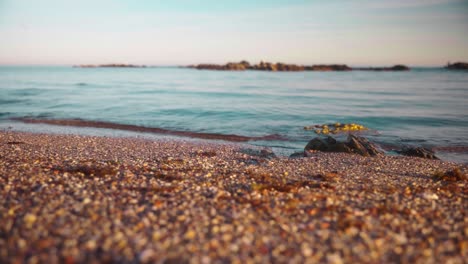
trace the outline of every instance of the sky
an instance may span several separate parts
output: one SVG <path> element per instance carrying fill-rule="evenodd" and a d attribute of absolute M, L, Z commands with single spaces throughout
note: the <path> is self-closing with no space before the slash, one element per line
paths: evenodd
<path fill-rule="evenodd" d="M 306 64 L 344 63 L 353 66 L 379 66 L 399 64 L 414 66 L 442 66 L 448 62 L 468 61 L 468 0 L 314 0 L 235 0 L 137 0 L 0 0 L 0 64 L 62 65 L 116 63 L 126 63 L 156 65 L 182 65 L 204 63 L 223 63 L 245 59 L 253 63 L 264 61 Z"/>

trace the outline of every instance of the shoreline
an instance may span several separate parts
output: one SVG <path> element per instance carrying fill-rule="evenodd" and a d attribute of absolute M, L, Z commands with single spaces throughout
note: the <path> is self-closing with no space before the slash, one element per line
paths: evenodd
<path fill-rule="evenodd" d="M 0 130 L 0 181 L 1 185 L 0 220 L 4 224 L 0 230 L 0 258 L 8 262 L 23 261 L 58 262 L 116 262 L 191 261 L 318 262 L 444 262 L 463 263 L 468 247 L 466 240 L 468 229 L 463 212 L 468 193 L 466 174 L 467 166 L 443 161 L 397 156 L 364 157 L 352 154 L 336 153 L 316 153 L 312 157 L 295 159 L 266 157 L 259 153 L 247 153 L 235 145 L 210 143 L 69 135 L 38 134 Z M 457 180 L 437 176 L 458 167 L 465 177 Z"/>
<path fill-rule="evenodd" d="M 168 129 L 164 128 L 152 127 L 133 125 L 103 121 L 95 121 L 76 118 L 70 119 L 54 119 L 27 117 L 14 117 L 8 119 L 16 123 L 35 126 L 45 125 L 58 128 L 54 131 L 49 131 L 42 129 L 43 133 L 50 133 L 61 134 L 65 132 L 71 134 L 97 136 L 110 134 L 119 137 L 128 137 L 133 135 L 126 133 L 135 133 L 135 136 L 142 135 L 147 135 L 151 139 L 163 138 L 197 140 L 217 142 L 226 142 L 247 144 L 258 147 L 270 147 L 265 145 L 250 144 L 257 141 L 273 142 L 271 141 L 298 143 L 290 140 L 287 136 L 279 134 L 269 134 L 261 136 L 249 136 L 233 134 L 210 133 Z M 455 162 L 463 164 L 467 164 L 466 160 L 449 156 L 453 154 L 463 154 L 468 153 L 468 146 L 461 144 L 450 146 L 439 145 L 428 147 L 427 149 L 435 152 L 436 155 L 442 155 L 442 160 Z M 388 155 L 395 155 L 402 156 L 397 152 L 413 145 L 400 144 L 381 142 L 373 142 Z M 277 154 L 288 157 L 303 149 L 291 148 L 284 147 L 285 150 Z M 12 129 L 17 131 L 34 132 L 34 129 Z M 311 134 L 310 140 L 320 135 Z M 84 134 L 81 129 L 90 130 Z M 71 128 L 72 132 L 67 132 L 67 127 Z M 107 131 L 109 133 L 101 133 L 101 130 Z M 344 133 L 337 135 L 343 137 Z M 307 146 L 307 140 L 303 145 Z"/>
<path fill-rule="evenodd" d="M 40 119 L 23 117 L 25 118 L 12 118 L 9 120 L 22 122 L 28 124 L 43 124 L 59 126 L 84 127 L 93 128 L 115 129 L 126 131 L 149 133 L 173 136 L 193 138 L 212 140 L 222 140 L 232 142 L 244 142 L 256 140 L 265 140 L 267 141 L 276 140 L 280 141 L 285 140 L 282 136 L 273 134 L 262 136 L 247 136 L 231 134 L 208 133 L 176 130 L 172 130 L 155 127 L 149 127 L 116 123 L 103 121 L 95 121 L 79 119 Z"/>

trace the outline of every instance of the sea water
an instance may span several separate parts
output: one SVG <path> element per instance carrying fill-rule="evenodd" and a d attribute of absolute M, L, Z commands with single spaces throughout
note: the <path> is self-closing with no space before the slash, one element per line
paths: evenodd
<path fill-rule="evenodd" d="M 280 155 L 286 155 L 302 149 L 309 140 L 317 136 L 313 131 L 304 130 L 304 126 L 332 123 L 359 123 L 370 129 L 364 136 L 390 149 L 406 146 L 421 146 L 445 150 L 438 153 L 443 159 L 468 163 L 468 142 L 468 71 L 451 71 L 440 68 L 417 68 L 404 72 L 383 72 L 361 71 L 339 72 L 275 72 L 253 71 L 215 71 L 170 67 L 126 68 L 75 68 L 67 66 L 0 66 L 0 127 L 22 128 L 21 124 L 10 120 L 15 117 L 30 117 L 52 119 L 68 119 L 75 118 L 184 131 L 255 136 L 278 134 L 286 140 L 276 141 L 252 141 L 248 144 L 270 147 Z"/>

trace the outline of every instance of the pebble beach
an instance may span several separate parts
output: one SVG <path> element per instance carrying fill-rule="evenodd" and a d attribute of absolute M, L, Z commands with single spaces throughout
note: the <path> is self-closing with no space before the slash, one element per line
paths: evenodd
<path fill-rule="evenodd" d="M 363 157 L 355 154 L 318 152 L 306 158 L 272 157 L 257 149 L 248 149 L 238 144 L 197 142 L 180 140 L 158 140 L 27 133 L 2 130 L 0 136 L 0 263 L 380 263 L 465 263 L 468 258 L 468 192 L 467 165 L 412 157 L 392 156 Z"/>

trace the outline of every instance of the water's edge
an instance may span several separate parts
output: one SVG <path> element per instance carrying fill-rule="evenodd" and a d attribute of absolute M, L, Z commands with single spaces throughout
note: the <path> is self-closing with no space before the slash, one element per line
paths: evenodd
<path fill-rule="evenodd" d="M 240 135 L 228 134 L 207 133 L 171 130 L 162 128 L 131 125 L 99 121 L 94 121 L 79 119 L 44 119 L 24 117 L 22 118 L 9 118 L 14 123 L 9 123 L 8 129 L 21 131 L 25 131 L 24 126 L 23 128 L 15 126 L 14 124 L 23 124 L 32 125 L 32 129 L 25 129 L 29 132 L 44 132 L 43 125 L 47 126 L 51 126 L 55 128 L 50 131 L 45 130 L 46 133 L 54 132 L 63 133 L 62 128 L 70 127 L 75 129 L 70 134 L 78 134 L 99 136 L 101 135 L 123 137 L 131 137 L 141 135 L 153 135 L 148 138 L 157 139 L 165 138 L 176 139 L 188 139 L 203 140 L 223 142 L 242 143 L 255 148 L 261 147 L 268 147 L 261 143 L 263 141 L 287 141 L 287 137 L 283 135 L 269 135 L 256 137 L 252 137 Z M 464 153 L 468 154 L 468 145 L 461 145 L 457 146 L 436 146 L 431 148 L 442 160 L 460 163 L 467 163 L 462 160 L 458 160 L 454 154 Z M 386 154 L 393 155 L 397 155 L 394 150 L 401 149 L 404 145 L 379 144 L 375 142 Z M 279 156 L 288 156 L 293 152 L 301 150 L 297 149 L 292 149 L 286 152 L 276 149 L 275 153 Z M 103 134 L 103 130 L 111 132 Z M 91 129 L 87 131 L 83 130 Z"/>
<path fill-rule="evenodd" d="M 281 141 L 286 139 L 276 134 L 261 136 L 246 136 L 231 134 L 205 133 L 200 132 L 182 131 L 165 129 L 161 128 L 132 125 L 98 121 L 92 121 L 80 119 L 41 119 L 29 118 L 23 117 L 25 118 L 11 118 L 10 120 L 23 122 L 30 124 L 44 124 L 62 126 L 84 127 L 97 128 L 117 129 L 120 130 L 138 132 L 151 133 L 174 136 L 204 139 L 221 140 L 235 142 L 239 142 L 256 141 L 260 140 L 265 141 Z"/>

